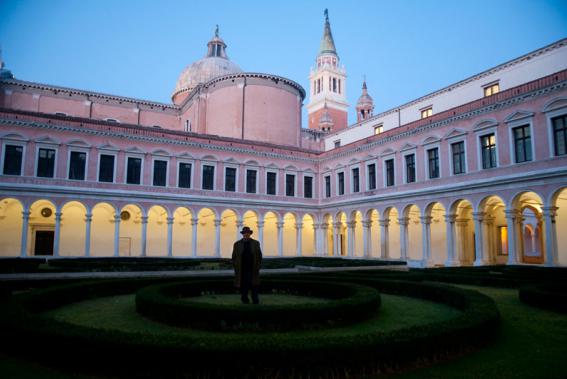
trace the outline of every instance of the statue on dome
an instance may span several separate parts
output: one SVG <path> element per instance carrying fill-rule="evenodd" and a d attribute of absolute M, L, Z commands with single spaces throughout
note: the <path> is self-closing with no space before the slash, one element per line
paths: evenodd
<path fill-rule="evenodd" d="M 219 26 L 217 23 L 215 31 L 215 37 L 219 37 Z"/>

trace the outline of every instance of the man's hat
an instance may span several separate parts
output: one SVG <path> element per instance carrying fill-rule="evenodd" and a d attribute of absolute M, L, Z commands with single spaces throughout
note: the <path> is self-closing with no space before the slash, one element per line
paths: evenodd
<path fill-rule="evenodd" d="M 254 232 L 247 226 L 243 227 L 243 228 L 240 233 L 243 234 L 248 233 L 252 234 Z"/>

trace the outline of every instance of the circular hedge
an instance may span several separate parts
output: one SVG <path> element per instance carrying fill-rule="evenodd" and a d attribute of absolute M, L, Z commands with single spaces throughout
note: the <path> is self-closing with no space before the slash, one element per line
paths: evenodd
<path fill-rule="evenodd" d="M 198 331 L 188 334 L 163 334 L 117 331 L 81 326 L 41 316 L 42 312 L 67 304 L 91 298 L 132 293 L 157 281 L 141 280 L 102 281 L 76 284 L 22 294 L 0 303 L 0 327 L 5 347 L 29 357 L 30 346 L 43 353 L 36 358 L 71 369 L 109 373 L 115 375 L 144 376 L 149 375 L 191 377 L 271 378 L 276 377 L 360 377 L 392 370 L 419 362 L 435 361 L 450 354 L 487 343 L 492 337 L 499 324 L 499 313 L 492 299 L 477 292 L 437 284 L 375 279 L 370 275 L 352 281 L 373 287 L 381 292 L 430 300 L 454 307 L 462 311 L 460 315 L 448 320 L 427 323 L 385 332 L 377 328 L 366 328 L 359 326 L 278 332 L 214 332 Z M 329 276 L 317 280 L 344 282 L 345 278 L 336 279 Z"/>
<path fill-rule="evenodd" d="M 524 303 L 536 307 L 563 313 L 567 313 L 567 283 L 550 283 L 536 284 L 520 288 L 519 293 L 519 299 Z"/>
<path fill-rule="evenodd" d="M 272 293 L 289 294 L 327 299 L 327 302 L 316 304 L 307 302 L 293 305 L 246 305 L 242 304 L 228 305 L 191 301 L 191 299 L 205 294 L 226 294 L 235 292 L 231 281 L 219 280 L 217 281 L 193 281 L 178 283 L 160 284 L 143 288 L 136 293 L 136 310 L 141 314 L 153 320 L 165 323 L 170 325 L 212 330 L 262 330 L 266 331 L 317 328 L 354 323 L 374 316 L 380 305 L 380 296 L 377 290 L 373 288 L 350 283 L 293 280 L 263 281 L 260 294 Z"/>

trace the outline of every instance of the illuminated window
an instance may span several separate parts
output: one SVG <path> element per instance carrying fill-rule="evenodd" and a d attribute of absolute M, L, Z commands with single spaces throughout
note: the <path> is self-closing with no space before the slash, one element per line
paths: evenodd
<path fill-rule="evenodd" d="M 493 168 L 497 166 L 496 159 L 496 140 L 495 135 L 496 134 L 493 133 L 480 137 L 481 142 L 482 162 L 482 168 L 485 169 Z"/>
<path fill-rule="evenodd" d="M 377 135 L 382 133 L 383 131 L 383 126 L 381 125 L 377 126 L 375 126 L 374 129 L 374 134 Z"/>
<path fill-rule="evenodd" d="M 421 118 L 424 119 L 428 117 L 432 116 L 432 107 L 428 107 L 430 108 L 422 109 L 421 112 Z"/>
<path fill-rule="evenodd" d="M 496 84 L 487 85 L 489 86 L 484 87 L 484 97 L 487 97 L 495 94 L 499 92 L 500 92 L 499 87 L 499 83 L 494 83 Z"/>

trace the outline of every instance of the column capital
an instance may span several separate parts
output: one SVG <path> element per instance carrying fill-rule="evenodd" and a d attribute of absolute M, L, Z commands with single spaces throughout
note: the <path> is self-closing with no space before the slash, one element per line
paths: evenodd
<path fill-rule="evenodd" d="M 357 222 L 353 220 L 354 221 L 348 221 L 347 224 L 348 228 L 350 228 L 354 229 L 356 226 L 356 224 Z"/>
<path fill-rule="evenodd" d="M 93 215 L 91 213 L 87 213 L 86 215 L 85 213 L 85 222 L 91 222 L 92 220 Z"/>
<path fill-rule="evenodd" d="M 371 220 L 363 220 L 362 223 L 363 227 L 366 228 L 371 228 L 373 221 Z"/>
<path fill-rule="evenodd" d="M 116 223 L 120 223 L 121 221 L 121 215 L 119 214 L 115 214 L 114 217 L 114 222 Z"/>
<path fill-rule="evenodd" d="M 257 224 L 257 228 L 259 229 L 264 227 L 265 221 L 257 221 L 256 224 Z"/>
<path fill-rule="evenodd" d="M 380 219 L 379 221 L 379 225 L 383 227 L 385 227 L 389 226 L 390 223 L 390 219 Z"/>
<path fill-rule="evenodd" d="M 172 225 L 174 222 L 174 217 L 167 217 L 167 223 L 168 225 Z"/>
<path fill-rule="evenodd" d="M 313 223 L 313 229 L 316 230 L 320 229 L 321 228 L 321 224 L 319 223 Z"/>
<path fill-rule="evenodd" d="M 410 220 L 410 218 L 408 217 L 404 217 L 402 218 L 398 218 L 398 224 L 401 225 L 407 226 L 409 224 Z"/>
<path fill-rule="evenodd" d="M 516 219 L 520 213 L 516 210 L 514 209 L 510 209 L 512 210 L 506 210 L 504 211 L 506 219 Z"/>
<path fill-rule="evenodd" d="M 28 219 L 28 221 L 31 214 L 31 212 L 29 211 L 22 211 L 22 217 L 24 220 Z"/>
<path fill-rule="evenodd" d="M 445 214 L 444 218 L 446 223 L 454 223 L 456 221 L 457 215 L 455 214 Z"/>
<path fill-rule="evenodd" d="M 198 224 L 199 219 L 197 218 L 192 218 L 191 221 L 191 225 L 194 226 Z"/>
<path fill-rule="evenodd" d="M 237 228 L 239 229 L 243 227 L 244 223 L 242 220 L 236 220 L 235 223 Z"/>
<path fill-rule="evenodd" d="M 421 216 L 419 217 L 422 224 L 427 225 L 431 224 L 433 217 L 429 216 Z"/>
<path fill-rule="evenodd" d="M 325 223 L 321 223 L 320 226 L 321 229 L 326 230 L 329 228 L 329 223 L 323 222 Z"/>
<path fill-rule="evenodd" d="M 54 215 L 55 215 L 55 219 L 56 221 L 58 220 L 60 221 L 62 216 L 62 212 L 55 212 Z M 118 217 L 120 217 L 119 215 Z"/>
<path fill-rule="evenodd" d="M 342 227 L 343 223 L 341 222 L 333 222 L 333 227 L 337 229 Z"/>
<path fill-rule="evenodd" d="M 217 227 L 221 225 L 222 221 L 222 219 L 214 219 L 214 223 L 215 227 Z"/>
<path fill-rule="evenodd" d="M 279 222 L 276 222 L 276 225 L 278 229 L 280 229 L 284 227 L 285 223 L 286 222 L 281 221 L 277 221 Z"/>
<path fill-rule="evenodd" d="M 554 218 L 557 216 L 557 212 L 559 208 L 555 206 L 552 206 L 548 207 L 542 207 L 543 215 L 545 217 L 549 217 Z"/>
<path fill-rule="evenodd" d="M 295 228 L 298 230 L 302 229 L 304 225 L 302 222 L 298 222 L 300 223 L 295 223 Z"/>
<path fill-rule="evenodd" d="M 149 216 L 141 216 L 141 223 L 143 224 L 147 224 L 148 222 Z"/>
<path fill-rule="evenodd" d="M 481 222 L 485 219 L 486 213 L 484 212 L 474 212 L 473 214 L 472 212 L 473 220 Z"/>

